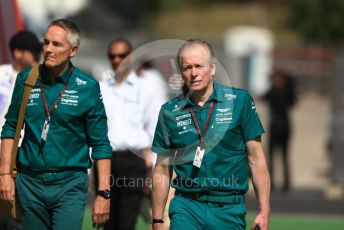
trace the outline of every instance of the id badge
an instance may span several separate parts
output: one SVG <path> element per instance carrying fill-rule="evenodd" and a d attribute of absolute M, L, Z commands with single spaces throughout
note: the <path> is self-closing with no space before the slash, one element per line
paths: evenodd
<path fill-rule="evenodd" d="M 201 167 L 202 161 L 205 151 L 205 149 L 200 147 L 199 145 L 196 150 L 195 157 L 193 163 L 193 165 L 199 168 Z"/>
<path fill-rule="evenodd" d="M 43 141 L 47 141 L 46 140 L 48 134 L 50 123 L 51 122 L 47 119 L 46 119 L 43 126 L 41 137 Z"/>

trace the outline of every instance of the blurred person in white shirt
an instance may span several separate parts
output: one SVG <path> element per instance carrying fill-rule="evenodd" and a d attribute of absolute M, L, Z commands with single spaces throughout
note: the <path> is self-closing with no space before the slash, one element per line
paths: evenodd
<path fill-rule="evenodd" d="M 143 79 L 144 79 L 144 83 L 147 88 L 147 90 L 151 91 L 157 103 L 159 108 L 165 103 L 166 102 L 170 99 L 169 91 L 170 91 L 167 83 L 163 76 L 158 69 L 154 68 L 153 64 L 149 61 L 145 61 L 137 68 L 136 72 L 139 77 Z M 156 161 L 156 154 L 152 152 L 152 160 L 153 168 Z M 156 115 L 154 116 L 156 119 L 156 123 L 155 121 L 156 124 L 159 112 L 159 110 L 160 109 L 156 110 Z"/>
<path fill-rule="evenodd" d="M 4 117 L 7 112 L 9 106 L 11 101 L 11 98 L 15 83 L 18 73 L 22 71 L 26 68 L 35 64 L 37 64 L 41 56 L 43 47 L 37 36 L 33 33 L 29 31 L 21 31 L 14 34 L 11 38 L 9 42 L 9 48 L 11 52 L 12 59 L 12 63 L 0 65 L 0 134 L 5 121 Z M 0 229 L 6 229 L 4 228 L 15 229 L 20 229 L 20 224 L 15 222 L 0 215 Z"/>
<path fill-rule="evenodd" d="M 6 64 L 0 65 L 0 132 L 5 120 L 4 119 L 4 115 L 6 114 L 10 101 L 16 78 L 18 73 L 22 71 L 26 68 L 35 64 L 39 61 L 42 51 L 42 44 L 39 40 L 35 34 L 29 31 L 20 31 L 12 36 L 9 42 L 9 48 L 11 52 L 12 57 L 12 61 L 10 64 Z"/>
<path fill-rule="evenodd" d="M 101 90 L 108 120 L 108 134 L 111 146 L 113 150 L 112 165 L 112 176 L 110 216 L 109 220 L 105 225 L 105 229 L 117 229 L 134 230 L 139 213 L 141 203 L 146 185 L 146 177 L 151 173 L 152 167 L 152 155 L 150 150 L 159 110 L 159 105 L 152 91 L 148 89 L 143 79 L 138 77 L 135 71 L 131 70 L 132 60 L 131 54 L 132 50 L 132 46 L 127 40 L 119 38 L 111 41 L 108 47 L 108 56 L 112 69 L 100 83 Z"/>

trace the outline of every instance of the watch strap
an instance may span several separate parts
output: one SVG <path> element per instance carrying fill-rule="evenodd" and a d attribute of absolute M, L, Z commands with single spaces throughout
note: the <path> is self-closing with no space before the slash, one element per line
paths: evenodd
<path fill-rule="evenodd" d="M 155 224 L 164 223 L 164 220 L 162 219 L 157 219 L 153 218 L 152 220 L 151 218 L 151 224 Z"/>

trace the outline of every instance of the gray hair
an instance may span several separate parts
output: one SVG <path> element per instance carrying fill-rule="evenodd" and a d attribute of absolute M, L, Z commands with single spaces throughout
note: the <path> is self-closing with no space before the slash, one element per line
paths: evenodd
<path fill-rule="evenodd" d="M 80 44 L 80 31 L 76 24 L 66 19 L 59 19 L 52 21 L 48 26 L 48 28 L 52 26 L 57 26 L 62 28 L 68 32 L 67 38 L 71 45 L 74 46 L 79 46 Z"/>
<path fill-rule="evenodd" d="M 207 49 L 209 56 L 209 64 L 214 64 L 215 62 L 215 57 L 213 49 L 211 45 L 207 42 L 203 40 L 196 38 L 198 39 L 190 39 L 186 40 L 184 44 L 179 48 L 177 56 L 177 60 L 179 68 L 182 69 L 182 60 L 181 53 L 186 49 L 190 47 L 192 47 L 196 45 L 200 45 Z"/>

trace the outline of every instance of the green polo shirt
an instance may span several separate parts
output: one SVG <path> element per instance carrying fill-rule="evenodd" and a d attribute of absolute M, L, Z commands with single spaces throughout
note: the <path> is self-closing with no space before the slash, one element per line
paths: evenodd
<path fill-rule="evenodd" d="M 73 169 L 88 169 L 91 165 L 91 161 L 89 152 L 89 148 L 92 148 L 91 158 L 95 159 L 112 158 L 111 149 L 107 135 L 107 119 L 98 82 L 75 66 L 70 75 L 69 66 L 66 71 L 52 82 L 45 77 L 39 76 L 29 98 L 24 121 L 25 127 L 25 132 L 21 146 L 18 155 L 18 161 L 19 167 L 34 171 L 53 171 Z M 31 68 L 28 68 L 19 74 L 16 81 L 11 103 L 8 112 L 5 117 L 6 121 L 2 129 L 1 138 L 14 138 L 16 125 L 22 97 L 24 89 L 24 83 Z M 64 87 L 64 84 L 68 82 L 67 87 L 51 118 L 50 126 L 47 138 L 45 144 L 41 138 L 42 130 L 46 115 L 39 83 L 43 82 L 44 93 L 47 99 L 49 111 Z"/>
<path fill-rule="evenodd" d="M 158 154 L 174 158 L 174 169 L 178 177 L 172 181 L 172 186 L 178 190 L 184 192 L 207 192 L 220 195 L 237 194 L 244 194 L 248 189 L 248 179 L 249 175 L 248 160 L 248 156 L 245 142 L 252 140 L 262 135 L 264 131 L 256 110 L 254 102 L 252 98 L 246 91 L 239 89 L 222 85 L 214 81 L 214 91 L 204 106 L 200 107 L 191 103 L 190 99 L 184 97 L 183 95 L 173 99 L 165 104 L 161 108 L 154 138 L 152 150 Z M 196 149 L 200 142 L 195 126 L 190 113 L 190 109 L 194 111 L 197 120 L 203 131 L 209 111 L 210 105 L 213 101 L 214 109 L 210 121 L 208 131 L 205 136 L 205 154 L 200 168 L 193 166 L 193 160 L 195 155 Z"/>

